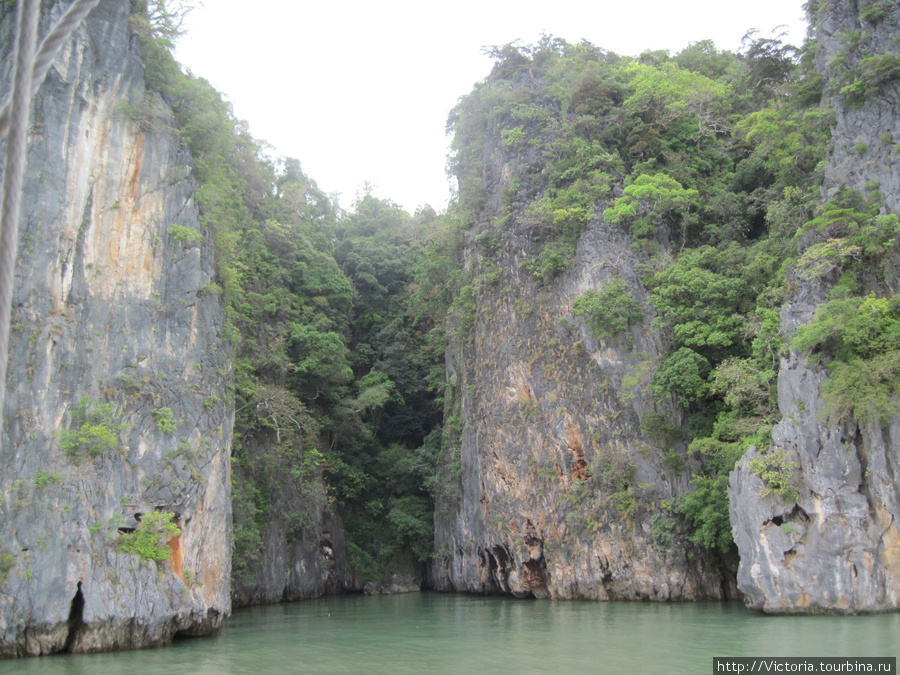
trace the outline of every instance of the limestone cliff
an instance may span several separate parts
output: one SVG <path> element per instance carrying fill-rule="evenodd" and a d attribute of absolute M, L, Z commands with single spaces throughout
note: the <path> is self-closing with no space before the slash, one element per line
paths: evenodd
<path fill-rule="evenodd" d="M 191 177 L 191 158 L 180 147 L 165 106 L 145 90 L 139 50 L 129 31 L 129 2 L 105 0 L 94 10 L 57 59 L 34 103 L 13 307 L 9 376 L 0 461 L 0 656 L 40 655 L 63 650 L 83 652 L 165 644 L 177 634 L 202 634 L 218 627 L 230 610 L 230 497 L 229 456 L 233 412 L 227 391 L 231 368 L 227 342 L 223 338 L 224 306 L 214 281 L 213 252 L 209 237 L 200 233 Z M 150 562 L 117 546 L 155 512 L 170 513 L 181 533 L 169 539 L 170 560 Z M 13 12 L 5 10 L 2 25 L 3 77 L 8 79 Z M 43 30 L 64 11 L 65 2 L 43 3 Z"/>
<path fill-rule="evenodd" d="M 345 542 L 342 523 L 325 501 L 326 487 L 321 473 L 298 480 L 292 476 L 274 442 L 265 432 L 247 430 L 241 438 L 241 443 L 256 461 L 243 465 L 238 458 L 234 470 L 234 518 L 236 543 L 233 560 L 232 598 L 235 607 L 307 599 L 340 592 L 348 585 Z M 260 503 L 265 503 L 265 517 L 260 517 Z M 297 447 L 303 447 L 303 441 L 296 440 Z"/>
<path fill-rule="evenodd" d="M 459 153 L 460 202 L 475 205 L 464 255 L 470 285 L 464 288 L 453 323 L 446 363 L 449 384 L 445 417 L 445 459 L 440 478 L 448 494 L 438 493 L 436 509 L 436 554 L 431 581 L 437 589 L 543 598 L 659 601 L 725 599 L 735 593 L 727 572 L 688 552 L 683 542 L 654 527 L 666 503 L 688 491 L 693 459 L 684 457 L 685 443 L 665 444 L 642 431 L 641 420 L 649 413 L 680 423 L 682 413 L 674 405 L 655 405 L 646 385 L 662 353 L 662 338 L 649 327 L 654 316 L 637 268 L 648 261 L 621 227 L 609 224 L 594 210 L 580 235 L 572 264 L 559 275 L 538 279 L 530 266 L 542 250 L 540 231 L 528 209 L 546 187 L 549 159 L 528 142 L 510 143 L 497 116 L 484 119 L 483 142 Z M 589 289 L 602 289 L 614 279 L 622 280 L 638 302 L 643 319 L 631 322 L 625 333 L 596 340 L 582 319 L 573 315 L 573 300 Z M 524 109 L 532 91 L 541 91 L 535 74 L 523 66 L 523 75 L 512 86 Z M 534 131 L 527 123 L 518 129 L 524 135 Z M 666 248 L 665 236 L 656 243 Z"/>
<path fill-rule="evenodd" d="M 787 501 L 774 495 L 760 496 L 766 486 L 749 468 L 758 453 L 748 453 L 730 478 L 732 524 L 741 559 L 738 582 L 749 606 L 768 612 L 858 612 L 900 609 L 900 493 L 896 479 L 900 455 L 900 417 L 895 416 L 883 424 L 827 420 L 821 387 L 829 380 L 830 370 L 792 349 L 782 357 L 778 383 L 779 408 L 784 417 L 774 430 L 771 450 L 781 451 L 796 467 L 791 478 L 798 490 L 797 499 Z M 828 103 L 836 112 L 834 143 L 825 172 L 826 198 L 843 185 L 869 196 L 877 189 L 881 192 L 882 213 L 900 213 L 900 166 L 897 162 L 897 142 L 900 137 L 900 86 L 897 69 L 875 72 L 874 65 L 900 62 L 895 41 L 900 29 L 900 7 L 894 2 L 847 2 L 833 0 L 809 3 L 816 34 L 818 67 L 830 84 L 832 95 Z M 788 273 L 790 291 L 781 313 L 781 329 L 790 338 L 799 326 L 810 321 L 837 282 L 837 273 L 811 278 L 792 268 Z M 894 245 L 893 259 L 882 276 L 873 268 L 863 290 L 891 295 L 900 291 L 900 258 Z M 824 237 L 814 233 L 800 238 L 800 254 Z"/>
<path fill-rule="evenodd" d="M 436 519 L 437 552 L 433 581 L 437 589 L 573 599 L 697 600 L 729 597 L 727 578 L 685 555 L 684 550 L 654 541 L 652 523 L 661 503 L 689 490 L 686 472 L 667 469 L 661 447 L 639 431 L 641 414 L 655 409 L 650 401 L 630 389 L 628 378 L 644 372 L 658 355 L 658 344 L 645 325 L 633 327 L 627 341 L 603 344 L 591 338 L 571 320 L 571 299 L 584 289 L 602 285 L 616 268 L 625 279 L 633 276 L 634 255 L 628 244 L 598 220 L 582 238 L 575 267 L 553 288 L 539 291 L 527 276 L 515 273 L 517 256 L 527 243 L 514 233 L 499 262 L 505 271 L 497 287 L 482 294 L 471 341 L 457 341 L 448 355 L 449 380 L 464 423 L 457 446 L 460 495 L 457 502 L 439 508 Z"/>

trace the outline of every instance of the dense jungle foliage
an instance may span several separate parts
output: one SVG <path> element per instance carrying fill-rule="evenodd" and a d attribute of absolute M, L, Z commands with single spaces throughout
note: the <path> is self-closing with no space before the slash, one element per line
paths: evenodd
<path fill-rule="evenodd" d="M 322 521 L 341 515 L 346 533 L 350 567 L 360 581 L 382 578 L 394 570 L 412 573 L 430 556 L 433 538 L 431 486 L 439 443 L 435 443 L 442 413 L 432 386 L 443 353 L 436 318 L 410 299 L 416 270 L 437 227 L 438 216 L 427 206 L 412 216 L 389 201 L 362 194 L 346 213 L 307 177 L 296 159 L 270 159 L 264 146 L 250 136 L 245 123 L 235 119 L 229 104 L 205 80 L 183 72 L 170 53 L 178 19 L 165 13 L 166 4 L 135 2 L 132 23 L 141 40 L 148 89 L 156 93 L 122 111 L 146 128 L 168 123 L 157 95 L 174 111 L 174 130 L 192 153 L 203 233 L 173 232 L 173 237 L 211 236 L 216 252 L 217 282 L 206 292 L 224 294 L 234 366 L 235 439 L 233 444 L 235 548 L 234 583 L 253 585 L 261 552 L 262 534 L 276 511 L 289 522 L 288 541 L 318 542 Z"/>
<path fill-rule="evenodd" d="M 316 187 L 295 159 L 272 160 L 208 82 L 183 72 L 170 54 L 169 36 L 136 0 L 134 22 L 145 54 L 147 83 L 175 112 L 175 128 L 193 154 L 202 222 L 217 251 L 218 283 L 207 292 L 225 294 L 234 356 L 236 421 L 233 460 L 240 468 L 235 494 L 235 581 L 251 583 L 265 525 L 289 494 L 295 538 L 307 537 L 321 511 L 340 513 L 346 528 L 350 561 L 360 579 L 374 579 L 427 562 L 433 549 L 433 503 L 452 487 L 453 472 L 435 471 L 443 449 L 463 422 L 452 413 L 442 427 L 444 325 L 464 334 L 471 329 L 481 287 L 495 275 L 491 259 L 512 219 L 531 229 L 537 253 L 523 264 L 539 284 L 551 284 L 570 267 L 582 230 L 602 219 L 628 233 L 645 261 L 643 283 L 668 352 L 645 383 L 658 402 L 675 401 L 687 414 L 683 427 L 660 414 L 643 420 L 644 430 L 662 442 L 685 445 L 703 461 L 692 492 L 669 507 L 660 527 L 677 530 L 712 557 L 733 555 L 726 490 L 728 472 L 750 445 L 767 448 L 769 431 L 778 418 L 775 384 L 784 341 L 779 332 L 779 310 L 796 273 L 834 277 L 833 299 L 793 345 L 834 365 L 831 399 L 835 414 L 877 419 L 896 411 L 899 309 L 897 298 L 871 278 L 872 264 L 888 264 L 898 219 L 881 214 L 877 185 L 866 195 L 843 191 L 823 207 L 819 193 L 834 114 L 822 103 L 824 81 L 812 66 L 816 44 L 797 49 L 776 38 L 749 33 L 740 54 L 720 51 L 710 42 L 693 43 L 678 53 L 648 52 L 633 58 L 547 36 L 533 46 L 507 45 L 491 49 L 496 66 L 452 112 L 447 128 L 453 135 L 451 165 L 459 191 L 445 215 L 424 207 L 411 216 L 391 202 L 365 194 L 346 213 Z M 573 310 L 601 340 L 642 319 L 639 305 L 622 283 L 582 295 Z M 498 211 L 491 203 L 485 163 L 496 148 L 516 159 Z M 125 111 L 145 126 L 165 123 L 153 96 Z M 463 271 L 463 250 L 474 241 L 483 255 L 471 271 Z"/>

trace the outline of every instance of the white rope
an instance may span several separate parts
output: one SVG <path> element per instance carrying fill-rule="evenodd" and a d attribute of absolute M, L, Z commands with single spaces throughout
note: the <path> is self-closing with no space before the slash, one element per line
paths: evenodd
<path fill-rule="evenodd" d="M 41 43 L 34 61 L 34 65 L 32 70 L 31 91 L 36 93 L 46 76 L 59 51 L 74 31 L 91 10 L 98 4 L 100 0 L 76 0 L 67 10 L 56 25 Z M 11 105 L 10 101 L 5 101 L 0 110 L 0 141 L 9 133 Z"/>
<path fill-rule="evenodd" d="M 27 138 L 32 90 L 31 83 L 34 58 L 37 44 L 38 25 L 40 12 L 40 0 L 20 0 L 19 7 L 9 131 L 6 148 L 6 161 L 3 179 L 2 201 L 0 205 L 0 422 L 5 397 L 8 356 L 9 327 L 22 192 L 27 154 Z"/>

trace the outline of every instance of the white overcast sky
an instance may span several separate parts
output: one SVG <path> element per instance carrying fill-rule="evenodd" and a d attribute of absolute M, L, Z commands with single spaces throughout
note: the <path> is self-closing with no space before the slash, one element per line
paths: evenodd
<path fill-rule="evenodd" d="M 328 0 L 207 0 L 187 17 L 188 32 L 178 43 L 175 56 L 191 72 L 207 79 L 232 103 L 236 117 L 248 121 L 252 135 L 273 145 L 272 155 L 298 158 L 305 172 L 327 193 L 338 193 L 341 206 L 348 209 L 367 181 L 377 196 L 391 199 L 410 211 L 426 203 L 442 211 L 451 193 L 445 167 L 449 139 L 445 134 L 446 117 L 459 98 L 488 75 L 493 62 L 481 53 L 482 46 L 504 44 L 518 39 L 529 45 L 545 32 L 575 43 L 585 38 L 597 46 L 622 55 L 637 55 L 648 49 L 668 49 L 674 54 L 692 42 L 711 38 L 720 49 L 738 50 L 745 31 L 754 27 L 766 34 L 780 24 L 789 28 L 787 40 L 799 46 L 806 32 L 801 0 L 502 0 L 455 0 L 451 2 Z"/>

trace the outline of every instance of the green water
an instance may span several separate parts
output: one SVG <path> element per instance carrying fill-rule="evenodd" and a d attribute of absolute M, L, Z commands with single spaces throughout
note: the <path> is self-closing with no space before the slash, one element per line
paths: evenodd
<path fill-rule="evenodd" d="M 851 617 L 769 617 L 750 612 L 737 604 L 672 604 L 533 601 L 426 593 L 383 597 L 346 596 L 237 611 L 215 636 L 178 641 L 169 648 L 96 655 L 68 655 L 0 662 L 2 675 L 25 673 L 164 675 L 187 673 L 194 675 L 241 673 L 460 673 L 476 675 L 499 673 L 570 673 L 701 674 L 712 673 L 712 656 L 897 656 L 900 651 L 900 614 Z"/>

